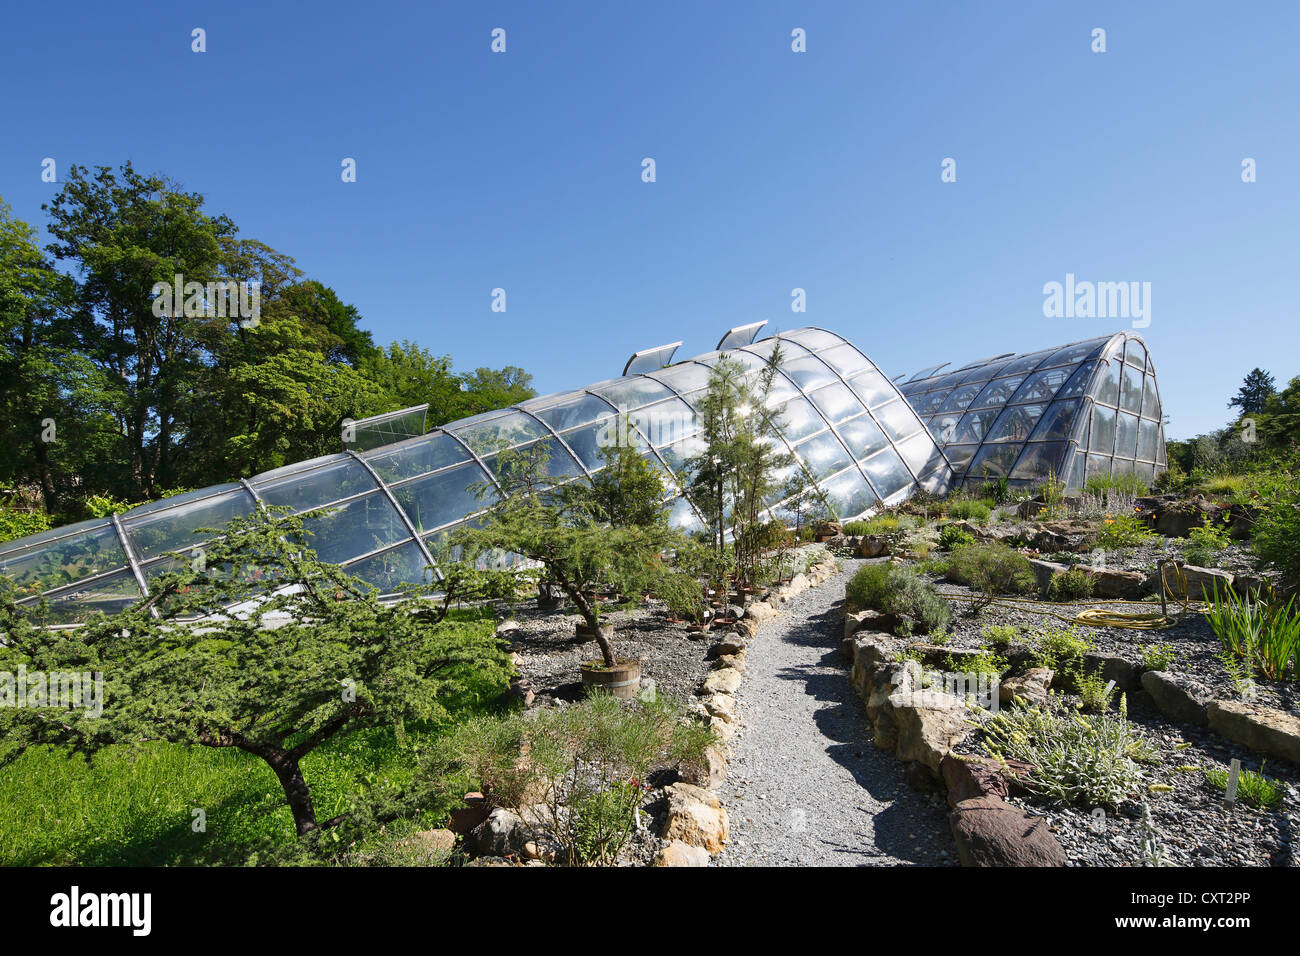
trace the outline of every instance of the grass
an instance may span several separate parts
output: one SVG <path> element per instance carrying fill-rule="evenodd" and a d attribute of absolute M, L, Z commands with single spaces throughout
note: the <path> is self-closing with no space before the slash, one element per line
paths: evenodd
<path fill-rule="evenodd" d="M 1236 797 L 1244 803 L 1260 809 L 1270 808 L 1280 803 L 1283 793 L 1281 785 L 1275 780 L 1270 779 L 1263 775 L 1264 764 L 1261 763 L 1260 771 L 1256 773 L 1243 767 L 1239 773 Z M 1229 776 L 1228 770 L 1221 768 L 1212 768 L 1205 771 L 1206 778 L 1210 783 L 1226 793 Z"/>
<path fill-rule="evenodd" d="M 1257 668 L 1266 679 L 1279 681 L 1300 678 L 1300 613 L 1294 597 L 1284 604 L 1236 596 L 1229 588 L 1221 597 L 1216 584 L 1213 599 L 1206 604 L 1206 617 L 1230 658 L 1237 659 L 1248 668 Z"/>
<path fill-rule="evenodd" d="M 277 779 L 264 761 L 242 751 L 157 742 L 106 748 L 92 760 L 50 747 L 33 748 L 17 758 L 0 777 L 0 865 L 113 865 L 244 864 L 260 846 L 291 843 L 295 838 L 292 817 Z M 419 753 L 448 729 L 447 725 L 408 726 L 401 742 L 393 728 L 372 728 L 338 736 L 305 758 L 302 765 L 320 820 L 346 812 L 357 797 L 377 797 L 395 792 L 410 782 Z M 502 688 L 485 682 L 447 703 L 453 722 L 494 710 Z M 426 807 L 420 820 L 405 821 L 388 835 L 439 824 L 452 805 Z M 195 808 L 206 814 L 206 833 L 192 830 Z"/>
<path fill-rule="evenodd" d="M 962 499 L 953 502 L 949 505 L 946 512 L 948 517 L 955 520 L 964 520 L 985 521 L 989 519 L 994 503 L 990 500 L 968 499 Z"/>
<path fill-rule="evenodd" d="M 1147 483 L 1135 473 L 1126 474 L 1098 474 L 1088 478 L 1083 487 L 1085 493 L 1098 497 L 1102 497 L 1111 492 L 1117 492 L 1129 495 L 1142 496 L 1148 494 L 1149 488 Z"/>

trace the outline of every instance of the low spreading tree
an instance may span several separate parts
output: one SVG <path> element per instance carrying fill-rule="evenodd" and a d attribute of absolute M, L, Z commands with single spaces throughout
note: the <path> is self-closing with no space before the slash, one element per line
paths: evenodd
<path fill-rule="evenodd" d="M 450 540 L 463 548 L 467 557 L 486 562 L 492 554 L 513 553 L 541 566 L 544 579 L 564 592 L 577 610 L 598 645 L 605 665 L 613 668 L 618 663 L 607 631 L 602 626 L 602 608 L 594 592 L 607 587 L 629 597 L 652 589 L 665 571 L 661 556 L 679 541 L 664 519 L 611 524 L 606 509 L 615 500 L 622 514 L 643 516 L 665 506 L 637 468 L 616 469 L 600 482 L 599 490 L 583 478 L 561 483 L 548 475 L 549 453 L 541 444 L 524 451 L 498 453 L 497 482 L 501 494 L 483 487 L 479 493 L 495 497 L 480 523 L 460 529 Z"/>
<path fill-rule="evenodd" d="M 101 673 L 103 682 L 102 714 L 83 708 L 0 708 L 0 761 L 9 762 L 32 746 L 49 744 L 92 755 L 106 747 L 152 741 L 243 750 L 265 761 L 280 782 L 299 837 L 342 822 L 342 817 L 319 822 L 301 761 L 344 730 L 441 719 L 447 699 L 486 677 L 504 684 L 509 670 L 504 648 L 491 629 L 465 620 L 451 610 L 457 599 L 502 597 L 515 586 L 511 573 L 478 571 L 463 564 L 445 566 L 440 596 L 430 586 L 410 588 L 407 602 L 383 603 L 372 587 L 338 567 L 317 560 L 301 518 L 268 512 L 234 520 L 188 564 L 151 582 L 151 596 L 111 618 L 97 614 L 73 632 L 44 629 L 43 611 L 18 611 L 7 584 L 0 584 L 0 672 Z"/>

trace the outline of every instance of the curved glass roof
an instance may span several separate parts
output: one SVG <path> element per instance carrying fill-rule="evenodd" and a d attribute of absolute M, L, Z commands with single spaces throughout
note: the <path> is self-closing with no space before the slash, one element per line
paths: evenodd
<path fill-rule="evenodd" d="M 426 434 L 372 447 L 373 436 L 411 428 L 422 407 L 367 420 L 344 452 L 279 468 L 247 479 L 144 504 L 114 518 L 81 523 L 0 545 L 0 571 L 15 581 L 27 604 L 48 597 L 54 622 L 74 623 L 94 610 L 116 611 L 148 593 L 149 581 L 168 570 L 232 518 L 264 505 L 285 506 L 304 516 L 321 559 L 340 564 L 388 595 L 404 583 L 427 580 L 434 562 L 430 548 L 491 504 L 496 457 L 505 449 L 547 448 L 551 475 L 561 479 L 589 476 L 603 467 L 600 452 L 626 413 L 629 439 L 664 473 L 674 524 L 686 530 L 703 526 L 673 477 L 703 445 L 695 408 L 721 355 L 734 357 L 756 375 L 779 340 L 784 356 L 770 400 L 784 409 L 781 443 L 808 472 L 842 519 L 854 518 L 906 498 L 917 486 L 942 493 L 954 476 L 936 441 L 893 383 L 857 348 L 832 332 L 807 327 L 749 344 L 456 421 Z M 773 499 L 771 509 L 779 514 L 784 502 Z"/>
<path fill-rule="evenodd" d="M 1124 332 L 1022 355 L 1002 354 L 951 370 L 927 370 L 899 387 L 925 423 L 961 480 L 970 483 L 1001 477 L 1018 486 L 1035 483 L 1054 473 L 1073 491 L 1095 474 L 1135 473 L 1149 480 L 1166 467 L 1161 407 L 1154 365 L 1140 335 Z"/>

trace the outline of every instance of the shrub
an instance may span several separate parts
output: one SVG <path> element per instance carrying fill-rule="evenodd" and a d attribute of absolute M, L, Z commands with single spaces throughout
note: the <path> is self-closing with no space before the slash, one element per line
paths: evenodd
<path fill-rule="evenodd" d="M 975 543 L 975 538 L 969 531 L 956 525 L 945 525 L 939 530 L 939 547 L 946 550 L 955 551 Z"/>
<path fill-rule="evenodd" d="M 1189 533 L 1189 543 L 1184 549 L 1184 556 L 1187 562 L 1196 566 L 1209 566 L 1214 560 L 1217 553 L 1231 546 L 1231 540 L 1227 529 L 1221 525 L 1212 525 L 1207 519 L 1201 526 L 1191 529 Z"/>
<path fill-rule="evenodd" d="M 1270 680 L 1296 679 L 1300 674 L 1300 610 L 1295 607 L 1296 597 L 1284 603 L 1240 597 L 1228 589 L 1221 598 L 1216 584 L 1213 600 L 1207 604 L 1206 615 L 1212 628 L 1230 657 L 1244 662 L 1247 668 L 1256 669 Z"/>
<path fill-rule="evenodd" d="M 540 845 L 553 844 L 559 861 L 569 865 L 612 865 L 636 828 L 636 812 L 644 798 L 645 776 L 658 766 L 676 766 L 698 760 L 715 741 L 711 729 L 699 722 L 686 719 L 682 705 L 666 699 L 623 703 L 605 694 L 599 694 L 572 706 L 514 713 L 503 718 L 484 718 L 460 725 L 449 745 L 471 778 L 481 781 L 484 793 L 495 806 L 533 806 L 527 825 Z"/>
<path fill-rule="evenodd" d="M 938 593 L 934 586 L 911 569 L 885 564 L 863 566 L 849 582 L 846 591 L 847 600 L 854 605 L 904 617 L 899 629 L 900 633 L 916 632 L 926 634 L 938 631 L 952 622 L 952 612 L 950 606 Z"/>
<path fill-rule="evenodd" d="M 1075 679 L 1076 688 L 1080 699 L 1080 709 L 1088 713 L 1104 713 L 1108 707 L 1114 692 L 1112 684 L 1101 676 L 1099 667 L 1090 673 L 1080 673 Z"/>
<path fill-rule="evenodd" d="M 0 542 L 7 541 L 36 534 L 50 529 L 52 525 L 50 516 L 43 511 L 25 511 L 0 506 Z"/>
<path fill-rule="evenodd" d="M 1093 596 L 1095 585 L 1094 578 L 1081 567 L 1075 566 L 1063 572 L 1054 572 L 1047 589 L 1047 600 L 1054 602 L 1065 602 L 1088 599 Z"/>
<path fill-rule="evenodd" d="M 949 571 L 949 576 L 973 589 L 978 595 L 971 607 L 976 612 L 992 603 L 998 596 L 1029 593 L 1037 589 L 1036 577 L 1026 557 L 999 543 L 990 543 L 966 547 L 954 553 Z"/>
<path fill-rule="evenodd" d="M 1164 671 L 1169 668 L 1176 658 L 1176 653 L 1173 647 L 1168 644 L 1145 645 L 1142 650 L 1142 670 Z"/>
<path fill-rule="evenodd" d="M 988 674 L 998 678 L 1007 669 L 1008 663 L 1004 658 L 998 655 L 982 652 L 975 655 L 967 655 L 955 656 L 950 654 L 945 656 L 941 665 L 941 669 L 953 673 Z"/>
<path fill-rule="evenodd" d="M 1096 474 L 1087 479 L 1083 488 L 1085 492 L 1098 497 L 1102 497 L 1108 493 L 1117 491 L 1127 495 L 1139 496 L 1146 495 L 1149 490 L 1147 483 L 1138 475 L 1132 472 L 1125 474 L 1118 473 L 1108 474 Z"/>
<path fill-rule="evenodd" d="M 1141 784 L 1144 775 L 1139 763 L 1154 760 L 1156 750 L 1132 729 L 1127 720 L 1126 701 L 1121 695 L 1118 713 L 1085 717 L 1053 699 L 1039 707 L 1014 706 L 997 714 L 985 725 L 985 746 L 993 756 L 1024 761 L 1032 767 L 1022 783 L 1038 799 L 1059 805 L 1104 806 L 1116 807 Z"/>
<path fill-rule="evenodd" d="M 1284 586 L 1291 588 L 1300 588 L 1300 468 L 1293 462 L 1269 471 L 1260 481 L 1261 508 L 1254 527 L 1252 545 L 1262 566 L 1280 572 Z"/>
<path fill-rule="evenodd" d="M 1020 635 L 1020 629 L 1013 625 L 995 625 L 985 629 L 983 635 L 987 645 L 996 649 L 1004 649 L 1012 645 Z"/>
<path fill-rule="evenodd" d="M 1043 665 L 1060 673 L 1080 667 L 1083 655 L 1094 649 L 1092 643 L 1076 629 L 1074 627 L 1048 632 L 1039 639 L 1036 649 L 1038 661 Z"/>
<path fill-rule="evenodd" d="M 990 517 L 991 511 L 990 504 L 982 500 L 961 499 L 950 504 L 947 511 L 949 517 L 958 520 L 966 520 L 985 521 Z"/>
<path fill-rule="evenodd" d="M 1104 518 L 1097 535 L 1097 546 L 1109 550 L 1114 550 L 1139 546 L 1157 537 L 1142 519 L 1135 514 L 1118 513 Z"/>
<path fill-rule="evenodd" d="M 1257 808 L 1271 808 L 1281 801 L 1283 793 L 1282 788 L 1276 780 L 1268 779 L 1263 773 L 1265 763 L 1261 762 L 1260 772 L 1256 773 L 1243 767 L 1239 773 L 1236 795 L 1243 802 Z M 1229 776 L 1228 770 L 1221 768 L 1212 768 L 1205 771 L 1206 780 L 1226 793 Z"/>

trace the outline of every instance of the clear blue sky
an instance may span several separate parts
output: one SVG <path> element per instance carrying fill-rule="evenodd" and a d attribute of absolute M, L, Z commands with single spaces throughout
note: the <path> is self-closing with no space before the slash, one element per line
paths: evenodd
<path fill-rule="evenodd" d="M 1286 3 L 654 3 L 78 3 L 7 5 L 0 15 L 5 122 L 0 144 L 0 192 L 22 219 L 44 226 L 40 206 L 58 187 L 40 182 L 41 160 L 161 171 L 203 194 L 248 236 L 280 249 L 359 308 L 378 343 L 406 337 L 453 356 L 458 366 L 521 364 L 544 393 L 616 375 L 632 350 L 684 338 L 682 356 L 711 349 L 725 328 L 765 317 L 781 328 L 816 324 L 847 335 L 892 375 L 935 363 L 1058 344 L 1122 328 L 1122 319 L 1044 319 L 1042 285 L 1074 272 L 1080 279 L 1152 282 L 1150 341 L 1174 438 L 1220 426 L 1241 376 L 1259 364 L 1284 381 L 1300 373 L 1296 280 L 1300 270 L 1300 4 Z M 790 312 L 791 288 L 807 289 L 807 313 Z M 357 183 L 340 182 L 342 158 L 357 159 Z M 492 28 L 507 30 L 507 53 L 489 51 Z M 190 52 L 192 28 L 207 30 L 207 53 Z M 1107 53 L 1090 52 L 1092 28 L 1106 29 Z M 1258 182 L 1241 182 L 1242 158 L 1256 159 Z M 489 310 L 494 287 L 507 290 L 507 313 Z M 939 181 L 944 157 L 957 160 L 957 182 Z M 641 160 L 655 158 L 658 182 L 642 183 Z M 791 52 L 793 28 L 807 30 L 807 53 Z"/>

